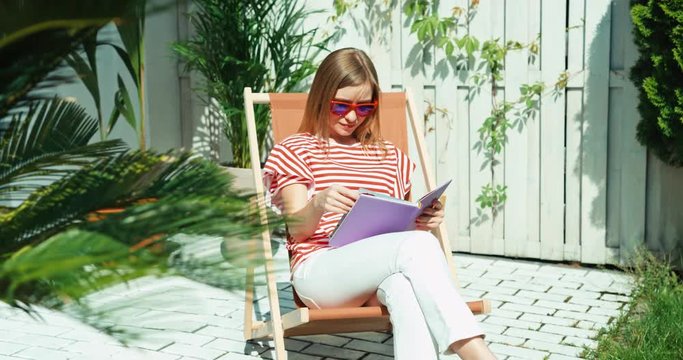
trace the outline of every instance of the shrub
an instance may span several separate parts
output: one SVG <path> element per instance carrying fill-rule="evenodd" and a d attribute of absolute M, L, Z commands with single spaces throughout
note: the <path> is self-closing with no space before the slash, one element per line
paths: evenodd
<path fill-rule="evenodd" d="M 634 36 L 641 55 L 631 70 L 630 77 L 639 89 L 639 111 L 642 118 L 637 129 L 637 137 L 640 143 L 648 147 L 665 163 L 676 166 L 683 166 L 683 0 L 631 0 L 631 15 L 634 25 Z"/>

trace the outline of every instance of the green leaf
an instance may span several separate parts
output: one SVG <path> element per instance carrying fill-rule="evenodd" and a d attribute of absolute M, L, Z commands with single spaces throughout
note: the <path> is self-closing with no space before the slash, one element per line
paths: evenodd
<path fill-rule="evenodd" d="M 79 77 L 92 97 L 98 109 L 100 106 L 100 95 L 98 81 L 96 72 L 92 69 L 78 53 L 73 53 L 65 58 L 65 61 L 72 67 Z"/>
<path fill-rule="evenodd" d="M 446 55 L 450 57 L 453 53 L 454 51 L 454 47 L 453 42 L 449 41 L 448 41 L 446 45 L 445 52 L 446 50 Z"/>
<path fill-rule="evenodd" d="M 135 84 L 136 88 L 139 88 L 138 70 L 138 66 L 133 63 L 132 58 L 126 50 L 114 44 L 109 43 L 105 44 L 111 46 L 115 50 L 126 67 L 129 73 Z"/>
<path fill-rule="evenodd" d="M 120 109 L 125 106 L 121 91 L 117 90 L 114 97 L 114 105 L 108 119 L 107 126 L 105 133 L 107 137 L 110 135 L 116 124 L 121 115 Z"/>
<path fill-rule="evenodd" d="M 132 102 L 124 82 L 120 75 L 118 75 L 117 78 L 119 89 L 116 95 L 120 95 L 120 100 L 115 101 L 117 107 L 119 107 L 119 111 L 124 117 L 130 126 L 134 129 L 136 129 L 136 122 L 135 111 L 133 107 Z"/>

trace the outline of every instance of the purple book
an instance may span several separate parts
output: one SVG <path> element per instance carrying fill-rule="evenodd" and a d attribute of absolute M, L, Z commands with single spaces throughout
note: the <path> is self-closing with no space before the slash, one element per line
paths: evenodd
<path fill-rule="evenodd" d="M 349 212 L 342 217 L 330 238 L 329 244 L 333 247 L 340 247 L 356 241 L 380 234 L 411 230 L 415 229 L 415 221 L 424 208 L 431 206 L 432 202 L 440 197 L 451 182 L 451 179 L 425 195 L 416 203 L 361 189 L 361 194 Z"/>

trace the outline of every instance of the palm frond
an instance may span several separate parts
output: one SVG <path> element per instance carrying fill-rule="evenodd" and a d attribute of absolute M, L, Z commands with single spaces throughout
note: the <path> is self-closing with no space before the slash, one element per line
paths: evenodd
<path fill-rule="evenodd" d="M 20 201 L 25 199 L 25 194 L 62 177 L 77 167 L 83 166 L 98 158 L 120 153 L 127 149 L 122 140 L 114 140 L 88 144 L 98 130 L 97 120 L 89 116 L 80 105 L 57 98 L 32 104 L 23 116 L 15 116 L 9 130 L 0 141 L 0 200 L 9 200 Z"/>
<path fill-rule="evenodd" d="M 0 118 L 4 117 L 12 109 L 44 96 L 34 90 L 52 87 L 57 83 L 74 79 L 56 74 L 48 75 L 57 68 L 65 65 L 63 60 L 80 46 L 84 39 L 92 38 L 99 29 L 111 21 L 120 18 L 126 17 L 135 4 L 145 0 L 102 0 L 98 1 L 78 0 L 51 1 L 33 0 L 0 2 L 0 14 L 12 14 L 12 16 L 4 16 L 0 24 Z"/>
<path fill-rule="evenodd" d="M 179 248 L 173 240 L 176 234 L 209 235 L 241 242 L 250 242 L 264 229 L 251 199 L 236 195 L 230 189 L 230 178 L 216 165 L 200 158 L 191 158 L 187 153 L 174 157 L 167 155 L 152 156 L 146 153 L 135 153 L 131 159 L 136 166 L 145 160 L 158 167 L 150 171 L 157 174 L 137 183 L 148 190 L 138 193 L 139 196 L 157 195 L 163 196 L 153 201 L 139 202 L 101 218 L 92 218 L 88 221 L 77 221 L 73 215 L 69 224 L 60 226 L 71 230 L 56 234 L 48 228 L 54 224 L 44 225 L 31 234 L 31 239 L 45 238 L 35 247 L 30 240 L 11 250 L 14 255 L 0 267 L 0 288 L 7 290 L 0 294 L 0 299 L 16 306 L 39 303 L 49 306 L 59 307 L 66 301 L 76 301 L 91 292 L 112 284 L 151 274 L 185 273 L 190 268 L 202 267 L 217 270 L 224 264 L 220 262 L 171 262 L 168 257 Z M 261 261 L 254 251 L 259 247 L 241 246 L 242 250 L 227 255 L 233 259 L 249 257 L 253 261 Z M 74 195 L 70 194 L 67 199 L 62 199 L 61 218 L 72 209 Z M 113 187 L 114 193 L 120 193 L 121 184 L 117 182 L 97 187 L 104 196 Z M 34 219 L 22 219 L 23 225 L 47 214 L 36 208 L 24 210 L 35 213 Z M 141 171 L 132 177 L 144 177 L 148 172 Z M 119 177 L 127 177 L 125 170 Z M 4 231 L 5 224 L 1 224 L 0 231 Z M 0 234 L 3 240 L 8 235 Z M 200 175 L 206 179 L 197 179 Z"/>
<path fill-rule="evenodd" d="M 59 307 L 65 302 L 76 300 L 91 292 L 96 291 L 110 285 L 145 275 L 163 272 L 167 261 L 167 254 L 159 252 L 154 253 L 145 248 L 133 251 L 127 246 L 104 234 L 75 229 L 58 234 L 35 246 L 27 246 L 14 254 L 0 265 L 0 288 L 4 289 L 0 295 L 0 299 L 11 305 L 29 310 L 26 304 L 41 303 L 50 307 Z"/>

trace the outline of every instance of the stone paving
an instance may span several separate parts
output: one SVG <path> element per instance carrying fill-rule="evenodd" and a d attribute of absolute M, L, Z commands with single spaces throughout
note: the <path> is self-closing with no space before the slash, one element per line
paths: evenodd
<path fill-rule="evenodd" d="M 118 340 L 76 320 L 64 313 L 38 309 L 39 319 L 0 303 L 0 359 L 157 359 L 161 360 L 204 359 L 239 360 L 272 359 L 271 342 L 245 342 L 242 337 L 244 292 L 227 290 L 183 277 L 155 278 L 149 277 L 102 291 L 89 297 L 87 302 L 92 309 L 106 314 L 106 318 L 93 321 L 136 336 L 125 347 Z M 493 301 L 492 314 L 478 316 L 487 335 L 487 340 L 499 359 L 579 359 L 584 346 L 592 347 L 597 330 L 607 325 L 623 308 L 632 287 L 632 279 L 623 272 L 539 262 L 462 254 L 455 254 L 463 296 L 468 299 L 483 298 Z M 386 333 L 358 333 L 293 337 L 286 340 L 289 360 L 330 359 L 384 360 L 393 358 L 392 337 Z M 278 286 L 283 297 L 282 312 L 294 308 L 286 270 L 278 272 Z M 257 290 L 255 306 L 260 317 L 267 313 L 268 305 L 264 287 Z M 277 268 L 286 269 L 285 251 L 281 246 L 276 255 Z M 443 360 L 459 358 L 454 356 L 442 356 Z"/>

